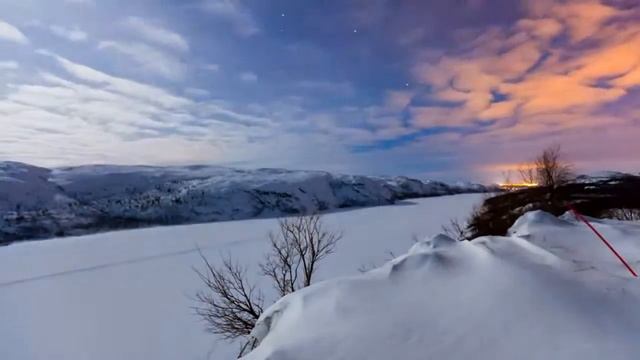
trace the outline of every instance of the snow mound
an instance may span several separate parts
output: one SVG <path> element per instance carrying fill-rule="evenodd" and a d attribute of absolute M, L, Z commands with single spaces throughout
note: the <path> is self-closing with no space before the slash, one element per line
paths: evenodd
<path fill-rule="evenodd" d="M 536 210 L 534 211 L 530 211 L 519 217 L 508 231 L 508 235 L 524 237 L 529 236 L 533 230 L 529 228 L 534 226 L 534 228 L 545 225 L 561 227 L 562 226 L 572 225 L 571 224 L 558 218 L 551 214 L 540 210 Z"/>
<path fill-rule="evenodd" d="M 483 237 L 470 242 L 456 242 L 444 235 L 438 235 L 415 244 L 407 253 L 374 270 L 361 275 L 322 282 L 285 297 L 264 312 L 253 333 L 260 345 L 246 356 L 247 360 L 276 359 L 314 360 L 325 359 L 575 359 L 636 359 L 640 351 L 637 337 L 640 332 L 640 289 L 638 280 L 631 278 L 585 226 L 569 218 L 560 219 L 538 211 L 526 214 L 515 223 L 508 237 Z M 601 220 L 595 224 L 637 267 L 640 262 L 640 226 Z"/>

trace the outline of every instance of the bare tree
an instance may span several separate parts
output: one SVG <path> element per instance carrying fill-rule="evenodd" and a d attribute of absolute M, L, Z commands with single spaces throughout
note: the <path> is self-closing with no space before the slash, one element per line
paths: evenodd
<path fill-rule="evenodd" d="M 228 256 L 223 259 L 221 266 L 215 267 L 200 253 L 205 266 L 205 271 L 194 269 L 208 290 L 197 292 L 196 297 L 198 305 L 194 307 L 196 313 L 207 323 L 207 330 L 228 340 L 239 338 L 245 339 L 240 352 L 240 356 L 256 346 L 256 341 L 248 336 L 251 332 L 263 311 L 264 296 L 256 287 L 247 280 L 246 269 Z M 336 244 L 343 237 L 340 233 L 327 230 L 321 220 L 321 215 L 308 215 L 279 220 L 279 233 L 269 234 L 270 250 L 265 256 L 264 262 L 260 264 L 261 273 L 271 280 L 280 297 L 310 285 L 321 260 L 335 251 Z"/>
<path fill-rule="evenodd" d="M 246 275 L 246 269 L 228 256 L 223 259 L 221 267 L 213 267 L 201 252 L 199 253 L 205 265 L 205 271 L 201 271 L 195 268 L 194 269 L 209 291 L 200 291 L 195 295 L 198 305 L 194 307 L 195 312 L 207 323 L 207 331 L 219 335 L 224 339 L 230 340 L 245 336 L 249 334 L 263 311 L 264 297 L 254 284 L 249 284 Z"/>
<path fill-rule="evenodd" d="M 503 171 L 502 170 L 502 175 L 503 183 L 506 184 L 511 184 L 512 182 L 512 172 L 510 168 L 509 170 Z"/>
<path fill-rule="evenodd" d="M 573 175 L 572 166 L 563 158 L 560 145 L 554 145 L 545 149 L 534 161 L 535 166 L 536 180 L 539 185 L 546 186 L 553 188 L 566 183 L 572 179 Z"/>
<path fill-rule="evenodd" d="M 523 164 L 518 167 L 518 172 L 522 181 L 523 182 L 529 184 L 533 184 L 537 183 L 536 167 L 531 165 L 532 164 Z"/>
<path fill-rule="evenodd" d="M 283 296 L 311 284 L 314 273 L 317 269 L 319 261 L 334 252 L 337 243 L 343 235 L 325 229 L 320 215 L 309 215 L 279 220 L 279 234 L 269 234 L 271 245 L 271 252 L 265 256 L 265 262 L 260 265 L 263 274 L 272 280 L 276 289 Z"/>

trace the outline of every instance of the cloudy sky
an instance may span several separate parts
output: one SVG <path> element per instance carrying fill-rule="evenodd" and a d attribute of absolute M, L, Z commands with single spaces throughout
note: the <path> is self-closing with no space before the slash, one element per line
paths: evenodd
<path fill-rule="evenodd" d="M 0 160 L 13 160 L 48 166 L 94 163 L 139 164 L 182 164 L 205 163 L 247 167 L 280 167 L 371 174 L 403 174 L 443 179 L 498 180 L 502 171 L 529 158 L 531 154 L 552 143 L 559 143 L 580 170 L 618 169 L 640 171 L 640 0 L 306 0 L 0 0 Z"/>

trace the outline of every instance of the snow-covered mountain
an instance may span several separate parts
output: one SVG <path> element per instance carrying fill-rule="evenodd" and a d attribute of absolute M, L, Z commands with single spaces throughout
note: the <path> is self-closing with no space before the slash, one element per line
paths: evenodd
<path fill-rule="evenodd" d="M 379 177 L 342 175 L 319 171 L 294 171 L 278 169 L 245 170 L 214 166 L 165 167 L 94 165 L 49 169 L 16 162 L 0 162 L 0 243 L 18 240 L 82 234 L 106 230 L 165 224 L 177 224 L 278 216 L 360 206 L 386 205 L 402 199 L 459 193 L 487 191 L 483 185 L 460 183 L 451 185 L 434 181 L 422 181 L 405 177 Z"/>
<path fill-rule="evenodd" d="M 580 183 L 591 183 L 608 180 L 617 179 L 623 178 L 631 176 L 639 176 L 640 173 L 636 174 L 616 171 L 598 171 L 576 176 L 575 182 Z"/>

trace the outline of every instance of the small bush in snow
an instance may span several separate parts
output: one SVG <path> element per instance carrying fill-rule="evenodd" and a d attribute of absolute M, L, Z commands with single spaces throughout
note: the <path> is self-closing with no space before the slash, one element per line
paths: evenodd
<path fill-rule="evenodd" d="M 614 219 L 626 221 L 640 221 L 640 209 L 620 208 L 615 209 L 611 209 L 604 214 L 604 217 Z"/>
<path fill-rule="evenodd" d="M 457 219 L 451 219 L 447 225 L 442 225 L 442 231 L 449 237 L 458 241 L 463 241 L 471 239 L 471 232 L 469 228 L 468 224 L 464 223 Z"/>
<path fill-rule="evenodd" d="M 207 323 L 207 330 L 228 340 L 246 338 L 240 352 L 240 356 L 253 348 L 254 342 L 249 336 L 264 308 L 264 296 L 256 287 L 248 281 L 245 268 L 229 257 L 224 258 L 220 266 L 214 266 L 201 254 L 205 267 L 204 271 L 195 269 L 207 289 L 197 293 L 195 311 Z M 279 220 L 279 233 L 270 233 L 270 249 L 260 267 L 263 275 L 270 279 L 281 297 L 311 284 L 320 261 L 335 251 L 337 243 L 342 237 L 341 233 L 326 230 L 320 215 L 305 215 Z"/>

